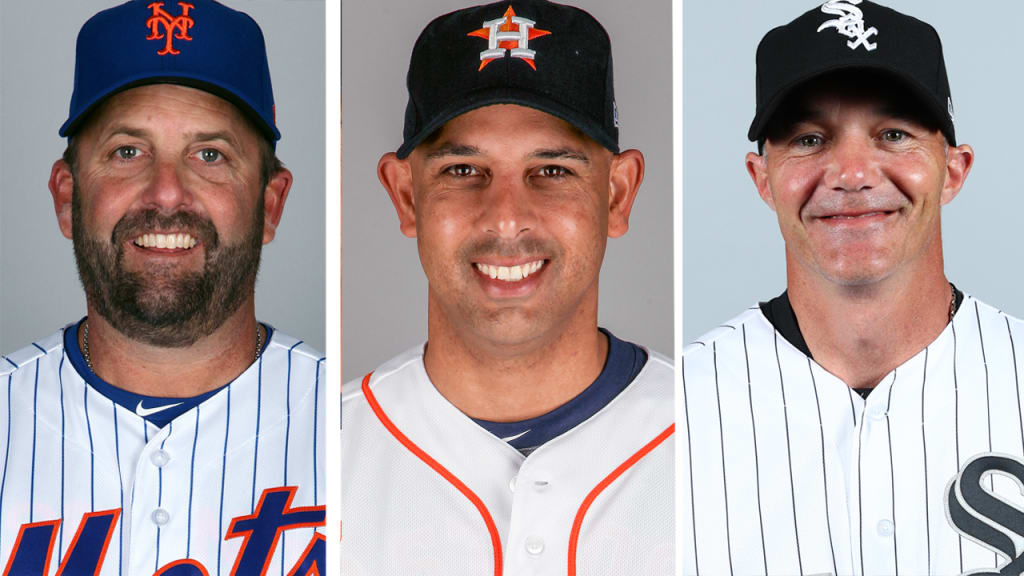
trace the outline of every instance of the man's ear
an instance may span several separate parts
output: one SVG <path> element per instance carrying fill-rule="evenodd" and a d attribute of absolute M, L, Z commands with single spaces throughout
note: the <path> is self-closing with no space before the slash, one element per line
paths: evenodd
<path fill-rule="evenodd" d="M 941 204 L 945 205 L 955 198 L 963 186 L 973 164 L 974 156 L 973 149 L 968 145 L 963 144 L 955 147 L 947 147 L 946 166 L 947 176 L 941 194 Z"/>
<path fill-rule="evenodd" d="M 772 211 L 776 210 L 774 199 L 772 195 L 768 181 L 765 156 L 757 154 L 753 152 L 749 152 L 746 156 L 745 161 L 747 170 L 753 181 L 760 197 L 770 207 Z"/>
<path fill-rule="evenodd" d="M 72 202 L 74 187 L 73 176 L 70 167 L 63 159 L 59 159 L 52 165 L 48 186 L 52 196 L 59 227 L 65 237 L 71 239 L 73 234 L 72 227 Z"/>
<path fill-rule="evenodd" d="M 395 209 L 400 222 L 400 230 L 406 236 L 412 238 L 416 237 L 416 218 L 411 166 L 408 159 L 399 159 L 395 153 L 387 153 L 380 158 L 378 165 L 378 178 L 387 191 Z"/>
<path fill-rule="evenodd" d="M 630 149 L 612 157 L 609 173 L 609 203 L 608 236 L 614 238 L 622 236 L 628 231 L 630 214 L 639 188 L 643 180 L 645 168 L 645 162 L 641 151 Z"/>
<path fill-rule="evenodd" d="M 271 178 L 265 187 L 263 205 L 264 215 L 263 244 L 268 244 L 273 240 L 276 234 L 276 229 L 281 219 L 285 203 L 288 196 L 293 179 L 292 173 L 286 168 L 281 168 Z"/>

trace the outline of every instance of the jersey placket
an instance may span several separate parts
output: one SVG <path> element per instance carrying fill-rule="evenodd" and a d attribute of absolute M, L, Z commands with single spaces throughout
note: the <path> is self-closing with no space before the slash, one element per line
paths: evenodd
<path fill-rule="evenodd" d="M 857 460 L 852 471 L 854 491 L 851 495 L 854 523 L 850 532 L 858 535 L 854 553 L 862 574 L 895 574 L 899 572 L 896 554 L 897 525 L 895 525 L 892 476 L 893 469 L 889 407 L 890 390 L 898 376 L 895 371 L 885 377 L 868 397 L 863 407 L 858 428 L 856 455 Z"/>
<path fill-rule="evenodd" d="M 129 479 L 131 487 L 130 523 L 126 528 L 130 533 L 128 540 L 132 543 L 131 556 L 127 561 L 127 574 L 148 574 L 158 570 L 158 535 L 182 522 L 183 518 L 172 517 L 170 510 L 180 510 L 175 506 L 171 506 L 168 501 L 179 488 L 170 474 L 178 465 L 187 463 L 172 462 L 172 453 L 177 452 L 173 444 L 169 448 L 166 443 L 173 424 L 161 429 L 147 423 L 139 424 L 137 416 L 130 424 L 147 426 L 149 440 L 137 450 L 131 452 L 137 455 L 132 462 L 134 477 Z M 170 558 L 164 551 L 160 551 L 160 556 Z M 169 539 L 162 534 L 164 543 Z"/>

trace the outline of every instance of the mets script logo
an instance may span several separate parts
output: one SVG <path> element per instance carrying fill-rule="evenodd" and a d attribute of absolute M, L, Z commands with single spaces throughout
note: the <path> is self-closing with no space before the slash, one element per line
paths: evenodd
<path fill-rule="evenodd" d="M 523 59 L 532 69 L 536 70 L 534 59 L 536 51 L 529 48 L 529 41 L 539 37 L 547 35 L 552 32 L 534 28 L 535 22 L 526 18 L 516 16 L 514 9 L 510 6 L 501 18 L 483 22 L 483 28 L 472 31 L 466 35 L 482 38 L 488 40 L 488 48 L 480 53 L 481 64 L 477 71 L 483 70 L 492 60 L 505 57 L 507 51 L 511 57 Z"/>
<path fill-rule="evenodd" d="M 873 26 L 865 30 L 862 11 L 855 6 L 860 4 L 861 0 L 830 0 L 822 5 L 821 12 L 840 17 L 822 23 L 817 30 L 818 33 L 827 28 L 836 28 L 837 33 L 852 39 L 847 42 L 848 47 L 855 50 L 859 46 L 863 45 L 867 51 L 875 50 L 878 44 L 869 42 L 870 36 L 877 35 L 878 30 Z"/>
<path fill-rule="evenodd" d="M 1024 549 L 1015 544 L 1024 534 L 1024 511 L 1009 502 L 992 491 L 993 476 L 1008 478 L 1016 483 L 1016 490 L 1024 493 L 1024 463 L 1015 457 L 991 453 L 982 453 L 969 460 L 947 486 L 945 502 L 948 522 L 964 536 L 991 550 L 1008 561 L 995 571 L 986 569 L 974 571 L 968 570 L 967 574 L 1014 576 L 1024 575 Z"/>
<path fill-rule="evenodd" d="M 229 574 L 233 576 L 265 575 L 281 536 L 290 529 L 325 526 L 325 506 L 291 507 L 297 488 L 293 486 L 264 489 L 258 504 L 252 514 L 234 518 L 224 536 L 224 540 L 240 538 L 241 544 Z M 121 509 L 84 513 L 69 547 L 65 551 L 57 572 L 63 575 L 100 574 L 108 548 L 114 538 Z M 50 573 L 50 563 L 61 519 L 22 524 L 3 574 L 13 576 L 44 576 Z M 287 574 L 291 576 L 325 575 L 326 541 L 323 534 L 315 532 L 297 561 Z M 164 564 L 152 576 L 206 576 L 220 573 L 219 567 L 211 572 L 196 559 L 181 559 Z"/>
<path fill-rule="evenodd" d="M 189 10 L 194 8 L 194 4 L 178 1 L 182 13 L 178 16 L 173 16 L 163 9 L 163 2 L 153 2 L 147 6 L 152 10 L 152 15 L 146 20 L 146 26 L 150 28 L 150 35 L 145 38 L 151 40 L 166 39 L 164 48 L 158 52 L 159 56 L 168 54 L 175 55 L 181 52 L 173 47 L 173 39 L 191 41 L 188 31 L 194 24 L 193 18 L 189 16 Z M 160 32 L 161 25 L 164 32 Z"/>

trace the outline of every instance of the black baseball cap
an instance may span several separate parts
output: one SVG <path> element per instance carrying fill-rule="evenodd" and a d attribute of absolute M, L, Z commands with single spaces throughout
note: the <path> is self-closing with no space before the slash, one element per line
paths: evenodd
<path fill-rule="evenodd" d="M 794 88 L 814 78 L 839 71 L 856 69 L 884 73 L 899 80 L 922 105 L 927 116 L 934 119 L 950 145 L 955 145 L 954 113 L 940 38 L 934 28 L 927 23 L 867 0 L 832 0 L 805 13 L 791 22 L 768 32 L 758 46 L 756 58 L 756 113 L 748 132 L 750 141 L 761 141 L 771 118 Z"/>
<path fill-rule="evenodd" d="M 540 0 L 512 0 L 459 10 L 436 18 L 423 31 L 414 45 L 407 78 L 409 98 L 405 116 L 404 141 L 396 153 L 399 158 L 406 158 L 416 146 L 450 120 L 474 109 L 495 104 L 514 104 L 534 108 L 563 119 L 614 153 L 618 153 L 618 118 L 614 99 L 611 46 L 607 32 L 591 15 L 581 9 Z"/>

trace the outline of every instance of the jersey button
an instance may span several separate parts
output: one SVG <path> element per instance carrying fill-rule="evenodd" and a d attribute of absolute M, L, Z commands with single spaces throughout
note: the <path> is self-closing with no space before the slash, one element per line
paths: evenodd
<path fill-rule="evenodd" d="M 161 508 L 157 508 L 152 512 L 151 517 L 152 521 L 158 526 L 162 526 L 168 523 L 170 518 L 169 514 L 166 510 Z"/>
<path fill-rule="evenodd" d="M 517 480 L 517 476 L 513 476 L 509 481 L 508 485 L 511 492 L 515 492 Z"/>
<path fill-rule="evenodd" d="M 887 519 L 883 519 L 878 522 L 877 527 L 877 531 L 880 536 L 886 537 L 890 537 L 894 532 L 894 526 L 893 522 Z"/>
<path fill-rule="evenodd" d="M 528 553 L 535 556 L 540 555 L 544 550 L 545 545 L 543 539 L 535 536 L 529 536 L 525 542 L 525 548 Z"/>
<path fill-rule="evenodd" d="M 157 450 L 151 454 L 151 460 L 152 464 L 159 468 L 164 467 L 168 463 L 170 459 L 170 455 L 166 451 L 162 450 Z"/>

